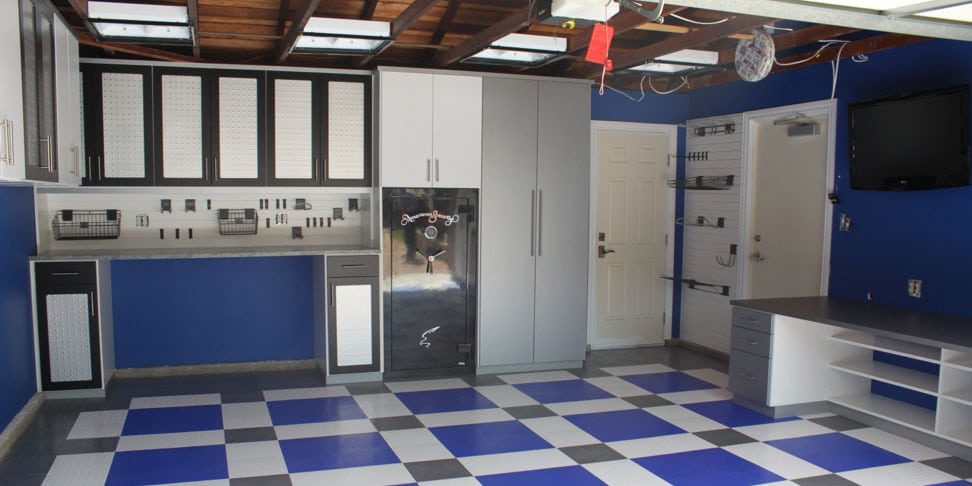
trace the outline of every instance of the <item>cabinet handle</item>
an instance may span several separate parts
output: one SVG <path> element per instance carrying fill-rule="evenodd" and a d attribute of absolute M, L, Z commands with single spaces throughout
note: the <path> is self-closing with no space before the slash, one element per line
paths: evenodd
<path fill-rule="evenodd" d="M 536 228 L 536 190 L 531 190 L 531 217 L 530 240 L 530 255 L 531 257 L 535 256 Z"/>
<path fill-rule="evenodd" d="M 47 169 L 49 173 L 52 173 L 54 169 L 53 166 L 53 155 L 52 136 L 42 137 L 39 142 L 46 144 L 47 162 L 47 166 L 38 166 L 42 169 Z"/>
<path fill-rule="evenodd" d="M 0 124 L 4 130 L 3 138 L 4 146 L 4 151 L 2 159 L 6 166 L 14 166 L 13 134 L 12 136 L 13 126 L 13 122 L 8 119 L 4 119 Z"/>
<path fill-rule="evenodd" d="M 744 378 L 749 381 L 752 381 L 756 379 L 756 376 L 750 373 L 746 372 L 739 372 L 738 375 Z"/>
<path fill-rule="evenodd" d="M 435 161 L 435 182 L 439 182 L 439 171 L 440 163 L 438 158 L 436 158 Z"/>
<path fill-rule="evenodd" d="M 88 165 L 88 171 L 86 175 L 88 176 L 88 180 L 91 180 L 91 174 L 93 174 L 93 172 L 91 172 L 91 157 L 89 154 L 88 158 L 88 162 L 87 167 Z"/>
<path fill-rule="evenodd" d="M 335 287 L 336 285 L 332 283 L 331 285 L 330 283 L 330 293 L 329 291 L 330 297 L 329 301 L 330 300 L 329 304 L 331 308 L 335 308 Z"/>
<path fill-rule="evenodd" d="M 98 177 L 97 177 L 99 181 L 103 178 L 102 174 L 107 171 L 105 170 L 106 166 L 106 159 L 104 166 L 102 162 L 102 158 L 99 154 L 99 156 L 97 156 L 97 165 L 99 169 L 98 173 Z"/>
<path fill-rule="evenodd" d="M 759 321 L 761 320 L 752 318 L 746 317 L 740 317 L 740 319 L 747 322 L 754 323 L 761 322 Z"/>
<path fill-rule="evenodd" d="M 94 292 L 90 292 L 88 293 L 89 301 L 89 309 L 90 315 L 93 319 L 95 317 Z"/>
<path fill-rule="evenodd" d="M 427 159 L 427 181 L 431 182 L 432 181 L 431 174 L 431 159 Z"/>
<path fill-rule="evenodd" d="M 54 276 L 78 276 L 81 274 L 78 272 L 52 272 L 51 275 Z"/>
<path fill-rule="evenodd" d="M 537 215 L 537 255 L 538 257 L 542 256 L 542 218 L 543 214 L 542 205 L 542 190 L 538 190 L 538 195 L 537 208 L 538 206 Z"/>
<path fill-rule="evenodd" d="M 208 182 L 209 178 L 209 166 L 208 157 L 204 157 L 203 172 L 203 180 Z"/>
<path fill-rule="evenodd" d="M 754 345 L 759 343 L 759 340 L 757 339 L 752 338 L 748 338 L 744 340 L 747 344 Z"/>
<path fill-rule="evenodd" d="M 73 169 L 72 174 L 76 176 L 80 174 L 80 163 L 79 146 L 71 146 L 71 150 L 73 153 Z"/>
<path fill-rule="evenodd" d="M 344 268 L 362 268 L 366 266 L 363 264 L 341 264 L 341 267 Z"/>

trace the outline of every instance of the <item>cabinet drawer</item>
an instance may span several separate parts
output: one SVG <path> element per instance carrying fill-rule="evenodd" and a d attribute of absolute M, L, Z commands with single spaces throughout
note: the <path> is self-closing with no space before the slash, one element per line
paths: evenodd
<path fill-rule="evenodd" d="M 733 307 L 732 314 L 732 322 L 733 326 L 739 326 L 766 333 L 772 333 L 772 314 L 752 310 L 738 307 Z"/>
<path fill-rule="evenodd" d="M 66 262 L 35 262 L 35 280 L 37 285 L 46 287 L 61 286 L 96 285 L 96 262 L 92 261 L 68 261 Z"/>
<path fill-rule="evenodd" d="M 377 255 L 350 255 L 348 256 L 333 256 L 327 257 L 326 270 L 328 278 L 343 277 L 374 276 L 378 276 L 378 268 L 379 260 Z"/>
<path fill-rule="evenodd" d="M 731 332 L 731 348 L 748 352 L 759 356 L 770 357 L 771 347 L 771 334 L 760 332 L 737 325 L 733 325 Z"/>
<path fill-rule="evenodd" d="M 768 378 L 770 362 L 768 358 L 733 349 L 730 355 L 729 372 L 729 388 L 736 396 L 748 399 L 766 405 L 768 396 Z"/>

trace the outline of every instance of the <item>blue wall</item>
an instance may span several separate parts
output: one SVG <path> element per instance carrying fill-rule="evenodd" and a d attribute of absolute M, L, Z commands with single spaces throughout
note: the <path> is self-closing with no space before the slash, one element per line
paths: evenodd
<path fill-rule="evenodd" d="M 0 226 L 4 235 L 0 240 L 0 371 L 0 430 L 6 427 L 36 391 L 33 332 L 28 258 L 36 253 L 35 239 L 33 192 L 30 187 L 13 187 L 0 185 L 0 207 L 5 208 L 0 213 Z"/>
<path fill-rule="evenodd" d="M 841 63 L 837 90 L 838 108 L 836 158 L 836 175 L 840 204 L 835 206 L 835 224 L 840 213 L 846 213 L 854 219 L 850 233 L 833 230 L 830 283 L 830 295 L 862 300 L 869 291 L 876 302 L 968 317 L 972 317 L 972 299 L 968 297 L 969 279 L 972 274 L 972 219 L 972 187 L 927 191 L 895 192 L 851 191 L 848 184 L 847 103 L 912 91 L 972 83 L 972 43 L 936 40 L 871 54 L 869 62 L 857 64 L 846 60 Z M 689 118 L 731 113 L 824 99 L 830 97 L 831 73 L 829 65 L 823 64 L 776 74 L 758 83 L 739 82 L 691 92 Z M 909 298 L 905 284 L 910 277 L 923 280 L 922 299 Z"/>
<path fill-rule="evenodd" d="M 598 86 L 593 86 L 592 91 L 592 120 L 671 124 L 684 124 L 688 114 L 689 104 L 689 95 L 682 94 L 659 95 L 651 92 L 647 93 L 642 101 L 636 102 L 618 93 L 606 89 L 604 94 L 600 96 Z M 639 99 L 642 94 L 638 91 L 626 91 L 624 92 L 635 99 Z"/>
<path fill-rule="evenodd" d="M 116 363 L 118 368 L 275 360 L 312 359 L 314 354 L 313 333 L 312 257 L 269 257 L 263 258 L 189 259 L 185 260 L 117 260 L 112 263 L 112 278 Z"/>

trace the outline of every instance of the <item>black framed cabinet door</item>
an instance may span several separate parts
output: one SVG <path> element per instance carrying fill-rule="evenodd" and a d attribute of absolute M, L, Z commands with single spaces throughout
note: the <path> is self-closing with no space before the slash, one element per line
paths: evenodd
<path fill-rule="evenodd" d="M 266 184 L 266 77 L 264 72 L 254 71 L 232 71 L 212 70 L 210 84 L 212 125 L 210 149 L 213 167 L 214 184 L 236 186 Z"/>
<path fill-rule="evenodd" d="M 38 340 L 40 355 L 42 390 L 58 390 L 96 388 L 101 387 L 100 354 L 100 342 L 97 311 L 96 287 L 47 287 L 38 285 L 37 292 Z"/>
<path fill-rule="evenodd" d="M 378 281 L 376 276 L 368 277 L 345 277 L 328 279 L 328 354 L 330 374 L 373 372 L 380 370 L 380 351 L 378 306 L 379 302 Z"/>

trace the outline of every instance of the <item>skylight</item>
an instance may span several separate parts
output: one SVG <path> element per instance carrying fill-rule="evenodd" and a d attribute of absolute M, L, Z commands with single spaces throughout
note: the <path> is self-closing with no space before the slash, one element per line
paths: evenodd
<path fill-rule="evenodd" d="M 665 73 L 676 73 L 699 68 L 718 64 L 720 54 L 716 51 L 711 51 L 688 49 L 684 49 L 673 53 L 658 57 L 647 63 L 629 68 L 634 71 Z"/>
<path fill-rule="evenodd" d="M 341 54 L 357 54 L 364 55 L 377 53 L 391 42 L 389 22 L 356 20 L 316 17 L 312 17 L 306 25 L 294 48 L 294 52 L 317 52 Z"/>
<path fill-rule="evenodd" d="M 465 62 L 496 64 L 538 65 L 563 55 L 566 51 L 567 43 L 565 38 L 546 36 L 514 33 L 494 41 L 489 47 L 467 58 Z"/>
<path fill-rule="evenodd" d="M 120 3 L 97 1 L 88 1 L 88 20 L 100 38 L 107 40 L 123 40 L 133 42 L 144 41 L 155 41 L 163 43 L 192 43 L 192 32 L 189 24 L 188 9 L 184 6 Z"/>

